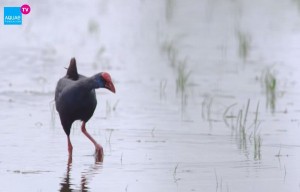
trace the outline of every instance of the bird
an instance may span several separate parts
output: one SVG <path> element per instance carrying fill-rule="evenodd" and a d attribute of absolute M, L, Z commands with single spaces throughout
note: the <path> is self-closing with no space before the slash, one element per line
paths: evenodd
<path fill-rule="evenodd" d="M 99 88 L 103 88 L 107 89 L 115 94 L 115 87 L 112 81 L 110 74 L 106 72 L 101 72 L 89 77 L 77 73 L 76 58 L 71 58 L 70 62 L 66 75 L 58 80 L 55 91 L 55 102 L 56 110 L 58 111 L 62 127 L 67 136 L 68 149 L 69 157 L 72 156 L 73 147 L 70 138 L 70 133 L 71 127 L 74 121 L 78 120 L 82 121 L 81 130 L 84 135 L 94 144 L 96 152 L 103 156 L 103 149 L 101 145 L 97 143 L 95 139 L 87 132 L 86 128 L 86 124 L 93 115 L 97 105 L 97 101 L 96 96 L 95 89 Z"/>

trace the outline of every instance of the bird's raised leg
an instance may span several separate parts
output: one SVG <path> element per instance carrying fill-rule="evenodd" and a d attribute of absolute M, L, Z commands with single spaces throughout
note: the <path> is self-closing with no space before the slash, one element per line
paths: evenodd
<path fill-rule="evenodd" d="M 73 147 L 70 140 L 70 136 L 68 134 L 67 138 L 68 142 L 68 146 L 69 158 L 72 157 L 72 153 Z"/>
<path fill-rule="evenodd" d="M 86 131 L 85 122 L 83 121 L 81 128 L 81 130 L 85 136 L 87 136 L 92 143 L 94 144 L 96 151 L 96 158 L 100 160 L 98 161 L 102 161 L 103 159 L 103 149 L 101 145 L 97 143 L 91 135 Z"/>

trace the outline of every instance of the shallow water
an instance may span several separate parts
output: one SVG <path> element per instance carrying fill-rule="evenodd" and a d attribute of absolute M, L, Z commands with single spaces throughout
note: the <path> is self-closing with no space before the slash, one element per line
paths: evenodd
<path fill-rule="evenodd" d="M 300 107 L 298 103 L 299 71 L 298 63 L 300 11 L 298 2 L 293 0 L 275 3 L 269 0 L 263 0 L 258 2 L 237 0 L 233 1 L 223 1 L 209 0 L 184 2 L 175 0 L 155 1 L 135 0 L 129 2 L 100 0 L 84 2 L 30 1 L 32 12 L 24 17 L 22 26 L 0 26 L 0 69 L 1 78 L 0 85 L 1 120 L 0 139 L 0 169 L 1 191 L 195 191 L 300 191 L 299 117 Z M 100 71 L 108 71 L 114 80 L 117 93 L 114 95 L 105 90 L 97 90 L 98 105 L 93 117 L 87 124 L 87 130 L 103 145 L 105 154 L 104 163 L 95 163 L 93 146 L 80 131 L 80 122 L 74 123 L 71 134 L 74 151 L 72 164 L 68 164 L 67 141 L 53 103 L 56 81 L 65 74 L 69 59 L 75 55 L 78 69 L 84 75 L 92 75 Z M 0 2 L 2 6 L 10 6 L 10 2 Z M 267 84 L 266 77 L 271 79 Z"/>

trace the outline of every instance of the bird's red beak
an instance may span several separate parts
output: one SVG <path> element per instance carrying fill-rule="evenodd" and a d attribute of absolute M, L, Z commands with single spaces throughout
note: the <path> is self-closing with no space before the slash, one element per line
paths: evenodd
<path fill-rule="evenodd" d="M 105 84 L 105 88 L 109 90 L 114 93 L 115 93 L 115 88 L 113 83 L 112 82 L 108 82 Z"/>

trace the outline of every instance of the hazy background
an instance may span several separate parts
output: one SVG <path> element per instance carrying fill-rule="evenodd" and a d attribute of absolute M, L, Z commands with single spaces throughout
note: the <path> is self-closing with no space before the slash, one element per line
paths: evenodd
<path fill-rule="evenodd" d="M 247 0 L 133 0 L 43 1 L 34 0 L 26 2 L 32 7 L 29 15 L 23 15 L 23 26 L 3 26 L 3 6 L 22 6 L 25 2 L 0 0 L 0 117 L 1 121 L 0 136 L 0 191 L 172 191 L 300 191 L 299 116 L 300 111 L 299 98 L 300 7 L 300 0 L 288 0 L 277 2 L 266 0 L 253 1 Z M 74 149 L 73 163 L 67 166 L 67 141 L 54 106 L 54 91 L 58 79 L 64 76 L 71 57 L 76 57 L 79 72 L 87 76 L 103 71 L 110 72 L 116 87 L 115 96 L 106 90 L 97 90 L 98 105 L 93 117 L 87 124 L 87 130 L 104 146 L 105 156 L 103 164 L 95 162 L 93 157 L 94 147 L 81 132 L 79 123 L 74 123 L 71 134 Z"/>

